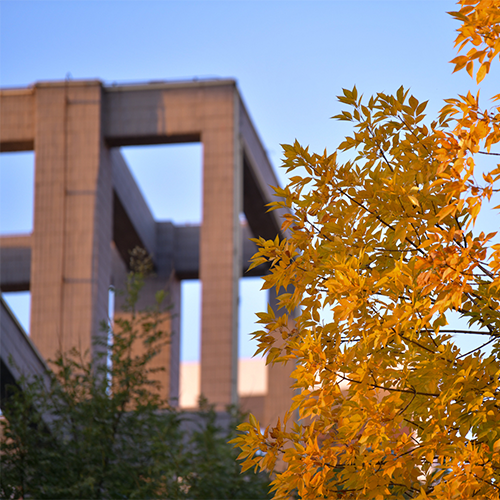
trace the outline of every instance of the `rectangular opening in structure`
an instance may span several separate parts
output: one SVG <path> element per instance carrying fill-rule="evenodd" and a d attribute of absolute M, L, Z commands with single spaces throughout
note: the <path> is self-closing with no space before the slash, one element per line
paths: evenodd
<path fill-rule="evenodd" d="M 250 278 L 243 278 L 239 280 L 239 291 L 240 295 L 239 304 L 239 343 L 238 347 L 239 353 L 239 358 L 253 358 L 258 346 L 257 341 L 253 339 L 252 334 L 256 331 L 262 329 L 261 325 L 257 324 L 258 318 L 255 313 L 263 312 L 267 312 L 268 296 L 267 290 L 261 290 L 264 280 L 260 277 L 254 277 Z"/>
<path fill-rule="evenodd" d="M 150 209 L 155 220 L 171 221 L 177 224 L 200 224 L 202 219 L 202 156 L 203 152 L 201 143 L 191 143 L 187 144 L 175 144 L 144 146 L 122 147 L 121 151 Z"/>
<path fill-rule="evenodd" d="M 29 335 L 30 327 L 30 317 L 31 297 L 31 293 L 28 291 L 20 291 L 18 292 L 2 292 L 2 298 L 10 309 L 25 332 Z"/>
<path fill-rule="evenodd" d="M 0 153 L 0 234 L 5 235 L 31 233 L 33 229 L 34 183 L 34 176 L 35 168 L 33 151 L 25 151 L 21 152 Z"/>
<path fill-rule="evenodd" d="M 201 282 L 198 280 L 184 280 L 181 284 L 181 353 L 179 399 L 179 404 L 181 408 L 197 408 L 200 394 L 200 355 L 201 333 Z"/>

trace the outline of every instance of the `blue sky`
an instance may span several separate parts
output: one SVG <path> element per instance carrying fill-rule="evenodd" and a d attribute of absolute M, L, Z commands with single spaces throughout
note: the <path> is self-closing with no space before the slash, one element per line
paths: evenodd
<path fill-rule="evenodd" d="M 418 99 L 429 99 L 428 113 L 431 117 L 441 108 L 443 99 L 476 88 L 465 73 L 452 75 L 452 66 L 447 62 L 456 55 L 453 45 L 457 24 L 445 11 L 455 10 L 455 2 L 446 0 L 342 1 L 287 0 L 249 1 L 124 1 L 46 1 L 0 0 L 0 86 L 5 87 L 23 87 L 40 80 L 98 78 L 107 83 L 221 77 L 235 78 L 273 165 L 278 169 L 281 155 L 280 143 L 291 143 L 296 139 L 313 150 L 333 149 L 349 131 L 348 126 L 329 119 L 341 109 L 334 96 L 355 85 L 365 96 L 379 91 L 394 92 L 401 85 L 407 86 Z M 128 148 L 124 153 L 156 217 L 181 222 L 197 222 L 201 218 L 200 191 L 200 146 L 175 146 L 158 148 Z M 1 154 L 0 159 L 0 234 L 29 231 L 32 223 L 33 154 Z M 246 340 L 253 329 L 253 313 L 265 306 L 265 297 L 258 292 L 258 280 L 248 280 L 242 286 L 241 356 L 251 356 L 253 348 Z M 168 191 L 173 165 L 181 165 L 185 180 L 197 179 L 194 188 L 177 193 Z M 189 339 L 183 345 L 183 359 L 195 359 L 198 355 L 196 340 Z M 199 292 L 194 283 L 184 287 L 185 304 L 195 304 Z M 497 67 L 485 89 L 487 94 L 493 94 L 492 83 L 500 80 Z M 186 332 L 198 329 L 195 322 L 184 326 Z M 165 182 L 150 182 L 162 174 Z M 281 183 L 286 181 L 284 173 L 278 172 Z"/>

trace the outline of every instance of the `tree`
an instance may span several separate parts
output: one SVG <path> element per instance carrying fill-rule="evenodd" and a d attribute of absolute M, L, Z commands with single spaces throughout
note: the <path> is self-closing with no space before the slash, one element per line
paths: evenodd
<path fill-rule="evenodd" d="M 348 107 L 334 118 L 353 123 L 354 133 L 340 144 L 336 153 L 313 154 L 297 143 L 284 146 L 284 167 L 293 174 L 287 187 L 275 192 L 284 199 L 272 205 L 293 208 L 281 226 L 290 233 L 283 241 L 257 240 L 259 248 L 252 265 L 271 262 L 271 273 L 265 277 L 264 288 L 285 289 L 278 298 L 289 313 L 299 309 L 294 328 L 288 328 L 287 314 L 277 318 L 271 310 L 258 316 L 266 329 L 255 334 L 269 362 L 295 363 L 295 387 L 300 390 L 289 411 L 277 425 L 261 431 L 254 418 L 240 426 L 241 435 L 234 441 L 241 449 L 243 468 L 273 469 L 278 456 L 288 465 L 272 484 L 278 499 L 297 491 L 302 498 L 424 499 L 431 498 L 500 498 L 500 244 L 491 243 L 495 234 L 476 233 L 475 223 L 483 205 L 498 191 L 500 168 L 494 146 L 500 142 L 500 107 L 479 108 L 479 93 L 449 99 L 434 123 L 425 125 L 425 105 L 401 87 L 394 96 L 380 93 L 366 100 L 353 87 L 337 99 Z M 471 43 L 471 50 L 453 60 L 455 71 L 464 68 L 481 83 L 500 51 L 500 0 L 460 0 L 459 11 L 450 14 L 461 22 L 456 41 L 460 51 Z M 456 334 L 467 334 L 483 340 L 473 349 L 465 353 L 453 343 Z M 449 324 L 453 316 L 460 315 L 462 327 Z M 275 340 L 277 332 L 284 339 L 279 348 Z M 284 426 L 298 412 L 298 422 Z M 340 162 L 350 152 L 351 160 Z"/>
<path fill-rule="evenodd" d="M 126 314 L 110 330 L 110 344 L 98 350 L 103 354 L 92 362 L 76 350 L 58 355 L 49 374 L 50 388 L 41 379 L 19 381 L 20 388 L 14 388 L 5 408 L 1 444 L 0 498 L 19 498 L 56 499 L 165 498 L 176 499 L 227 498 L 267 498 L 269 487 L 268 475 L 240 474 L 240 467 L 236 461 L 236 451 L 227 443 L 243 416 L 231 408 L 229 425 L 219 425 L 213 408 L 204 403 L 197 414 L 185 415 L 162 400 L 149 363 L 168 340 L 169 333 L 160 329 L 168 311 L 163 307 L 164 292 L 157 292 L 157 304 L 151 311 L 137 312 L 135 306 L 151 263 L 142 252 L 135 250 L 132 261 L 135 271 L 128 276 L 126 295 Z M 139 342 L 145 344 L 139 355 L 132 347 Z M 186 419 L 191 421 L 191 431 L 186 430 Z"/>

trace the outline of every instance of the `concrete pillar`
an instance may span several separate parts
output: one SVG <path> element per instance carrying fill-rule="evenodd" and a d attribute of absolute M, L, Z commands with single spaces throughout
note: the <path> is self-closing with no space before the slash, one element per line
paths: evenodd
<path fill-rule="evenodd" d="M 172 272 L 169 276 L 164 274 L 165 267 L 159 258 L 158 274 L 146 278 L 144 286 L 140 292 L 136 306 L 136 322 L 134 326 L 139 332 L 143 332 L 141 317 L 147 321 L 143 313 L 156 306 L 156 293 L 163 289 L 166 293 L 165 300 L 163 304 L 168 310 L 162 315 L 163 321 L 158 325 L 159 330 L 166 333 L 160 352 L 151 359 L 147 368 L 153 370 L 150 375 L 150 380 L 158 381 L 160 385 L 158 392 L 161 398 L 167 401 L 173 406 L 178 406 L 180 369 L 180 318 L 181 296 L 181 283 Z M 117 250 L 113 247 L 113 284 L 115 288 L 114 319 L 121 318 L 127 320 L 132 320 L 132 313 L 123 310 L 126 297 L 125 293 L 127 277 L 129 272 Z M 146 349 L 141 338 L 134 344 L 133 355 L 138 356 L 143 355 Z M 115 323 L 115 329 L 120 328 Z"/>
<path fill-rule="evenodd" d="M 76 347 L 81 351 L 91 350 L 93 336 L 99 334 L 101 321 L 107 319 L 108 289 L 110 281 L 110 245 L 112 237 L 112 181 L 108 149 L 104 148 L 101 133 L 101 113 L 102 91 L 100 82 L 60 82 L 36 85 L 35 134 L 35 207 L 31 275 L 32 308 L 31 313 L 31 338 L 45 359 L 53 359 L 58 351 Z"/>
<path fill-rule="evenodd" d="M 290 361 L 285 365 L 280 363 L 267 365 L 268 373 L 268 391 L 266 395 L 264 407 L 265 422 L 262 423 L 264 427 L 268 425 L 276 425 L 278 416 L 283 423 L 283 417 L 290 408 L 295 391 L 291 387 L 295 380 L 290 377 L 295 368 L 295 363 Z M 273 288 L 269 290 L 269 303 L 277 317 L 282 315 L 287 311 L 278 309 L 276 290 Z M 281 332 L 274 332 L 276 340 L 276 347 L 281 347 L 283 343 Z M 288 325 L 290 329 L 294 327 L 294 314 L 289 314 Z"/>
<path fill-rule="evenodd" d="M 238 282 L 241 271 L 241 241 L 239 215 L 242 208 L 242 165 L 238 126 L 239 121 L 238 117 L 239 107 L 234 87 L 228 87 L 220 94 L 218 102 L 213 102 L 214 112 L 218 114 L 217 120 L 204 128 L 202 139 L 204 151 L 203 158 L 203 218 L 200 237 L 200 277 L 202 284 L 201 361 L 201 394 L 222 411 L 226 405 L 237 403 L 238 315 Z"/>

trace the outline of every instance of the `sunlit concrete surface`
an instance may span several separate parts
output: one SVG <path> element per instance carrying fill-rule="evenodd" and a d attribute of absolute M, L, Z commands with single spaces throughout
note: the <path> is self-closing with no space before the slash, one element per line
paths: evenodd
<path fill-rule="evenodd" d="M 28 88 L 0 90 L 1 151 L 35 151 L 35 184 L 33 233 L 16 239 L 0 237 L 1 285 L 3 291 L 31 290 L 30 339 L 45 359 L 53 358 L 58 350 L 76 347 L 82 351 L 95 349 L 92 340 L 99 332 L 100 323 L 108 319 L 108 290 L 111 284 L 119 289 L 127 278 L 129 253 L 136 245 L 145 248 L 153 257 L 156 276 L 147 281 L 140 306 L 151 305 L 156 289 L 167 289 L 172 303 L 172 313 L 166 326 L 171 332 L 171 342 L 154 363 L 166 368 L 162 379 L 163 395 L 174 402 L 179 400 L 180 306 L 180 282 L 184 279 L 200 279 L 202 284 L 201 319 L 201 358 L 196 379 L 201 393 L 220 410 L 239 401 L 251 406 L 251 397 L 259 398 L 258 410 L 264 419 L 284 411 L 289 404 L 289 368 L 272 367 L 276 374 L 268 378 L 265 391 L 253 396 L 241 391 L 238 373 L 238 285 L 240 277 L 262 275 L 269 270 L 263 266 L 247 274 L 248 261 L 256 246 L 247 239 L 252 236 L 280 237 L 280 211 L 268 212 L 266 205 L 274 199 L 272 187 L 279 184 L 234 80 L 233 79 L 106 86 L 98 80 L 39 82 Z M 198 226 L 180 226 L 154 219 L 120 152 L 122 146 L 201 142 L 203 147 L 202 174 L 202 223 Z M 115 299 L 115 317 L 120 315 L 121 301 Z"/>

